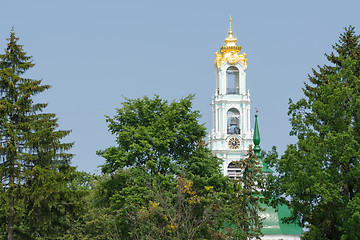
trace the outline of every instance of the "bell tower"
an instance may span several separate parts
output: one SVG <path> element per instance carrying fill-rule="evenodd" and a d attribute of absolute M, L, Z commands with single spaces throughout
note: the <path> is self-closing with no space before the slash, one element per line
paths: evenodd
<path fill-rule="evenodd" d="M 239 169 L 231 162 L 241 160 L 247 153 L 250 144 L 252 144 L 252 132 L 250 129 L 250 96 L 249 92 L 246 88 L 246 77 L 247 61 L 245 53 L 240 53 L 242 47 L 236 45 L 237 40 L 233 35 L 230 16 L 230 24 L 227 38 L 225 40 L 225 45 L 220 47 L 220 53 L 216 52 L 215 55 L 214 67 L 216 78 L 216 90 L 211 102 L 213 121 L 212 130 L 209 137 L 209 143 L 211 151 L 224 161 L 222 167 L 224 175 L 228 175 L 233 179 L 241 176 L 241 169 Z"/>

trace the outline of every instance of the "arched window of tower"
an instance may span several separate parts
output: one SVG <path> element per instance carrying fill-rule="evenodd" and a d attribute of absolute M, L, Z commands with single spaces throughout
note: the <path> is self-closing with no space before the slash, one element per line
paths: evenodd
<path fill-rule="evenodd" d="M 228 170 L 227 171 L 228 175 L 230 178 L 231 179 L 239 179 L 241 176 L 242 170 L 239 168 L 238 167 L 234 162 L 230 162 L 228 166 Z"/>
<path fill-rule="evenodd" d="M 238 94 L 240 93 L 239 88 L 239 72 L 238 68 L 234 66 L 229 66 L 226 71 L 227 85 L 227 94 Z"/>
<path fill-rule="evenodd" d="M 240 124 L 240 114 L 239 110 L 235 109 L 236 108 L 232 108 L 228 110 L 227 115 L 227 133 L 230 134 L 239 134 L 241 133 Z"/>

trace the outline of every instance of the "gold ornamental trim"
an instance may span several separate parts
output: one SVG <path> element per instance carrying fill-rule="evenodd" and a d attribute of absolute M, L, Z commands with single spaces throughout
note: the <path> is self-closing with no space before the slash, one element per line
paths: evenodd
<path fill-rule="evenodd" d="M 239 53 L 242 47 L 240 46 L 222 46 L 220 49 L 220 53 L 230 52 L 234 51 L 238 53 Z"/>
<path fill-rule="evenodd" d="M 230 15 L 230 25 L 228 33 L 228 37 L 225 40 L 225 46 L 220 47 L 220 53 L 216 52 L 215 54 L 216 58 L 215 59 L 214 64 L 217 68 L 221 68 L 226 62 L 231 63 L 229 64 L 234 65 L 238 63 L 241 63 L 246 70 L 247 68 L 247 64 L 246 53 L 239 54 L 241 50 L 242 46 L 236 46 L 236 42 L 237 40 L 233 35 L 233 33 L 231 27 L 231 22 L 232 20 Z"/>
<path fill-rule="evenodd" d="M 216 56 L 214 63 L 217 68 L 220 68 L 227 62 L 232 65 L 234 65 L 240 62 L 246 70 L 247 68 L 247 64 L 246 53 L 244 53 L 240 54 L 234 51 L 230 52 L 221 53 L 215 52 L 215 56 Z"/>

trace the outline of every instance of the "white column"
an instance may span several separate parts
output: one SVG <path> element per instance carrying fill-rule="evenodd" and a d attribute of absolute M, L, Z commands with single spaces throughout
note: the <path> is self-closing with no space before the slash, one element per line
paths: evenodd
<path fill-rule="evenodd" d="M 215 104 L 213 104 L 212 109 L 212 131 L 215 132 L 216 131 L 215 128 Z"/>
<path fill-rule="evenodd" d="M 247 106 L 248 110 L 247 108 L 248 116 L 248 132 L 250 132 L 250 106 Z"/>
<path fill-rule="evenodd" d="M 227 172 L 228 168 L 227 170 L 226 158 L 222 157 L 223 163 L 223 175 L 226 176 L 227 174 Z"/>
<path fill-rule="evenodd" d="M 218 104 L 215 105 L 216 109 L 216 133 L 220 132 L 219 131 L 219 109 L 217 105 Z"/>
<path fill-rule="evenodd" d="M 221 120 L 222 128 L 222 135 L 225 136 L 226 130 L 226 125 L 227 127 L 226 120 L 225 105 L 226 104 L 222 103 L 222 116 Z"/>
<path fill-rule="evenodd" d="M 219 74 L 218 77 L 219 75 L 220 90 L 221 94 L 225 94 L 226 93 L 225 90 L 225 82 L 223 74 L 223 72 L 220 68 L 219 70 Z"/>
<path fill-rule="evenodd" d="M 240 88 L 240 92 L 238 93 L 243 94 L 244 90 L 243 82 L 245 81 L 244 76 L 244 72 L 240 69 L 242 68 L 239 68 L 239 72 L 240 84 L 239 82 Z"/>
<path fill-rule="evenodd" d="M 243 104 L 242 107 L 242 118 L 243 124 L 242 129 L 243 135 L 244 137 L 247 131 L 247 112 Z"/>
<path fill-rule="evenodd" d="M 246 72 L 242 71 L 243 73 L 243 79 L 242 83 L 243 81 L 243 87 L 242 85 L 243 89 L 243 94 L 246 94 Z"/>

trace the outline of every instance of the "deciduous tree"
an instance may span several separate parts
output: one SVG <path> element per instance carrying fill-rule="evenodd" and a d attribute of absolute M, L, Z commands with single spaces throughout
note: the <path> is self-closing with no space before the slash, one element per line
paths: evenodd
<path fill-rule="evenodd" d="M 101 183 L 97 191 L 99 196 L 98 204 L 113 209 L 116 215 L 117 227 L 120 233 L 119 237 L 127 239 L 223 239 L 240 239 L 259 236 L 260 217 L 256 213 L 258 208 L 257 197 L 253 196 L 257 179 L 256 175 L 260 174 L 256 159 L 251 150 L 247 159 L 240 163 L 244 171 L 243 178 L 237 182 L 230 182 L 229 178 L 223 176 L 220 169 L 221 160 L 213 156 L 203 140 L 206 135 L 205 128 L 198 123 L 200 112 L 191 110 L 193 95 L 170 103 L 156 96 L 152 99 L 146 98 L 126 99 L 113 118 L 107 117 L 109 124 L 109 130 L 116 135 L 117 145 L 98 152 L 106 161 L 101 170 L 109 175 L 108 180 Z"/>
<path fill-rule="evenodd" d="M 145 97 L 141 99 L 126 99 L 121 108 L 117 109 L 117 115 L 113 118 L 107 117 L 110 131 L 117 136 L 117 145 L 97 153 L 105 158 L 106 162 L 102 167 L 103 172 L 110 174 L 112 179 L 104 183 L 108 186 L 103 188 L 105 198 L 110 199 L 109 203 L 118 213 L 118 226 L 122 233 L 122 238 L 136 238 L 134 225 L 137 221 L 139 214 L 144 213 L 144 209 L 148 209 L 151 204 L 160 204 L 158 209 L 166 209 L 167 214 L 164 214 L 168 219 L 178 217 L 173 223 L 174 233 L 184 236 L 185 232 L 192 234 L 186 236 L 193 238 L 206 229 L 211 223 L 211 214 L 207 220 L 200 221 L 206 212 L 214 209 L 204 209 L 204 205 L 193 203 L 188 206 L 184 203 L 189 200 L 184 197 L 184 193 L 179 195 L 179 179 L 186 179 L 191 181 L 191 187 L 199 198 L 208 194 L 205 186 L 209 186 L 216 192 L 224 192 L 228 186 L 228 181 L 220 172 L 220 161 L 210 153 L 203 140 L 206 134 L 204 127 L 198 123 L 199 113 L 191 109 L 193 95 L 180 100 L 169 103 L 156 96 L 152 99 Z M 172 231 L 168 232 L 167 225 L 160 224 L 156 227 L 165 226 L 163 233 L 168 233 L 168 237 L 172 235 Z M 184 219 L 182 227 L 174 225 L 179 223 Z M 191 218 L 180 214 L 193 214 Z M 170 214 L 171 211 L 177 213 L 174 215 Z M 183 212 L 178 207 L 184 207 Z M 147 234 L 153 232 L 149 230 Z"/>

